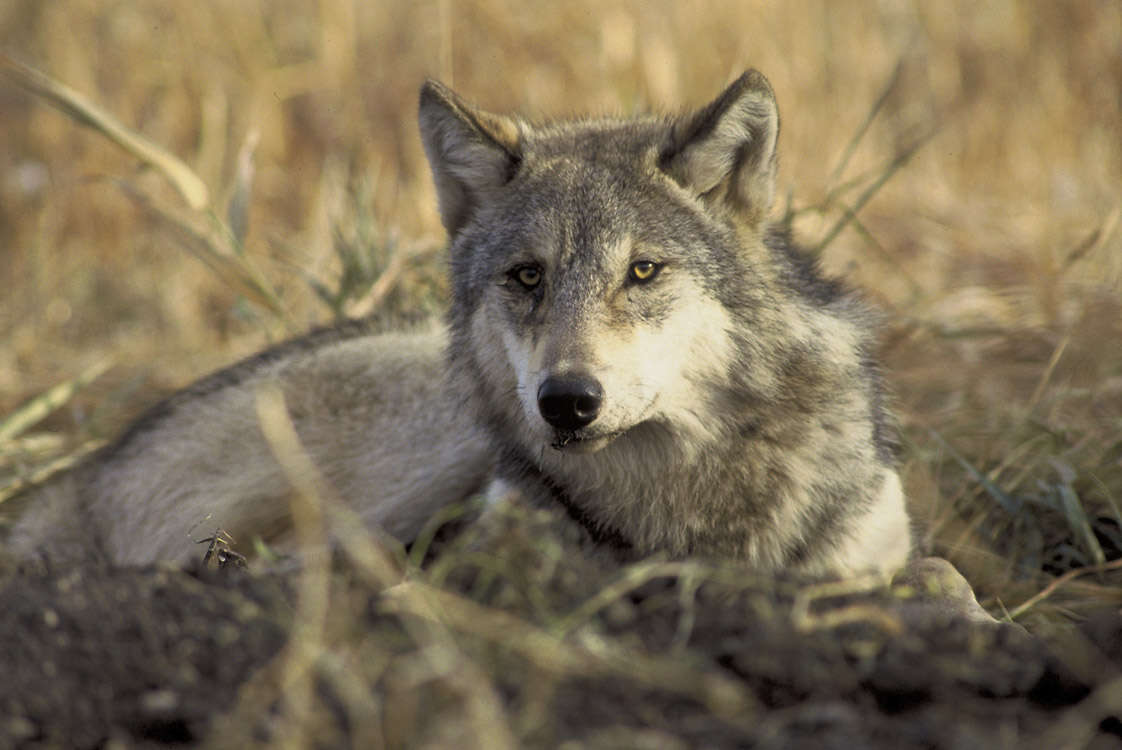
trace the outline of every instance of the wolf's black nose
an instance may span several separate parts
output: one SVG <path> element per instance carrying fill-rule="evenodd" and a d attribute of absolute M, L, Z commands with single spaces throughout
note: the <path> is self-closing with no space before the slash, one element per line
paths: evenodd
<path fill-rule="evenodd" d="M 576 430 L 589 424 L 597 418 L 602 402 L 603 392 L 600 383 L 592 377 L 581 375 L 548 377 L 540 386 L 537 395 L 540 414 L 553 427 L 566 430 Z"/>

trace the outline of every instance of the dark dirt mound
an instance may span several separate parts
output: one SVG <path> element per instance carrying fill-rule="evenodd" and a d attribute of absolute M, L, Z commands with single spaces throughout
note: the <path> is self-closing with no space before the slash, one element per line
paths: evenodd
<path fill-rule="evenodd" d="M 201 738 L 213 716 L 234 702 L 239 685 L 282 646 L 286 639 L 283 615 L 288 606 L 278 581 L 240 576 L 208 581 L 172 570 L 116 570 L 92 569 L 58 575 L 13 577 L 0 591 L 0 709 L 0 747 L 33 745 L 99 747 L 115 736 L 133 743 L 178 744 Z"/>
<path fill-rule="evenodd" d="M 352 560 L 320 581 L 331 598 L 319 631 L 301 594 L 301 573 L 261 575 L 231 570 L 105 569 L 9 574 L 0 586 L 0 747 L 270 746 L 284 738 L 319 747 L 551 747 L 575 740 L 573 747 L 971 748 L 1115 746 L 1120 740 L 1118 671 L 1122 664 L 1122 622 L 1115 612 L 1083 627 L 1078 658 L 1063 657 L 1015 626 L 976 623 L 931 611 L 882 589 L 756 578 L 741 569 L 655 562 L 622 569 L 558 554 L 561 548 L 513 534 L 509 545 L 483 553 L 471 546 L 442 555 L 386 590 Z M 293 632 L 308 645 L 303 651 L 288 640 Z"/>

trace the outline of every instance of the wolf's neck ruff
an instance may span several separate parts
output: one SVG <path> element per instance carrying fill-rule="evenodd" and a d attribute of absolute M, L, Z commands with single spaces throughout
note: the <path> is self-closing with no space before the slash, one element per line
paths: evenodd
<path fill-rule="evenodd" d="M 520 483 L 528 481 L 539 483 L 547 490 L 550 501 L 563 509 L 567 517 L 581 529 L 592 543 L 611 552 L 621 559 L 632 557 L 636 551 L 632 542 L 621 530 L 612 527 L 597 519 L 576 503 L 567 495 L 562 485 L 551 478 L 522 453 L 512 449 L 504 453 L 500 460 L 500 469 L 502 476 L 513 478 Z"/>

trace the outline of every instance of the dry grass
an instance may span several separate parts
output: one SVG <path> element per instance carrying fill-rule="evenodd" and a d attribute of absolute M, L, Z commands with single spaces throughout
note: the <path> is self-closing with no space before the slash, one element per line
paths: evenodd
<path fill-rule="evenodd" d="M 1070 568 L 1103 564 L 1122 555 L 1122 67 L 1122 6 L 1111 2 L 838 4 L 579 2 L 546 6 L 504 2 L 113 3 L 102 0 L 12 0 L 0 7 L 0 49 L 81 93 L 132 132 L 176 155 L 208 187 L 199 211 L 191 207 L 158 164 L 51 109 L 7 78 L 0 78 L 0 415 L 112 358 L 116 366 L 41 422 L 25 424 L 0 447 L 0 478 L 9 486 L 112 431 L 156 395 L 314 322 L 379 306 L 437 308 L 442 287 L 440 263 L 427 256 L 443 240 L 415 125 L 416 90 L 425 75 L 440 77 L 488 107 L 542 116 L 702 103 L 745 66 L 758 67 L 772 79 L 783 115 L 781 182 L 794 226 L 830 267 L 856 281 L 886 310 L 885 355 L 906 437 L 905 478 L 916 514 L 930 525 L 926 544 L 964 566 L 993 604 L 1013 609 Z M 1068 579 L 1020 616 L 1050 620 L 1119 600 L 1117 570 Z M 933 136 L 874 193 L 876 179 L 932 132 Z"/>

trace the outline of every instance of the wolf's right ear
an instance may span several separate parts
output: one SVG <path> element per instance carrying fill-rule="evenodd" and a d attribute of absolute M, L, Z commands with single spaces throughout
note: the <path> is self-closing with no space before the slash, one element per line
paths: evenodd
<path fill-rule="evenodd" d="M 443 224 L 452 237 L 458 232 L 488 193 L 507 183 L 513 176 L 521 160 L 519 124 L 513 119 L 479 110 L 466 102 L 450 89 L 439 82 L 428 79 L 420 91 L 419 124 L 424 148 L 432 170 Z"/>
<path fill-rule="evenodd" d="M 709 200 L 722 202 L 749 223 L 756 224 L 766 218 L 772 203 L 776 173 L 776 147 L 779 128 L 779 118 L 773 91 L 766 78 L 759 71 L 749 70 L 737 79 L 712 103 L 696 112 L 681 118 L 674 124 L 669 142 L 662 152 L 659 166 L 685 188 Z"/>

